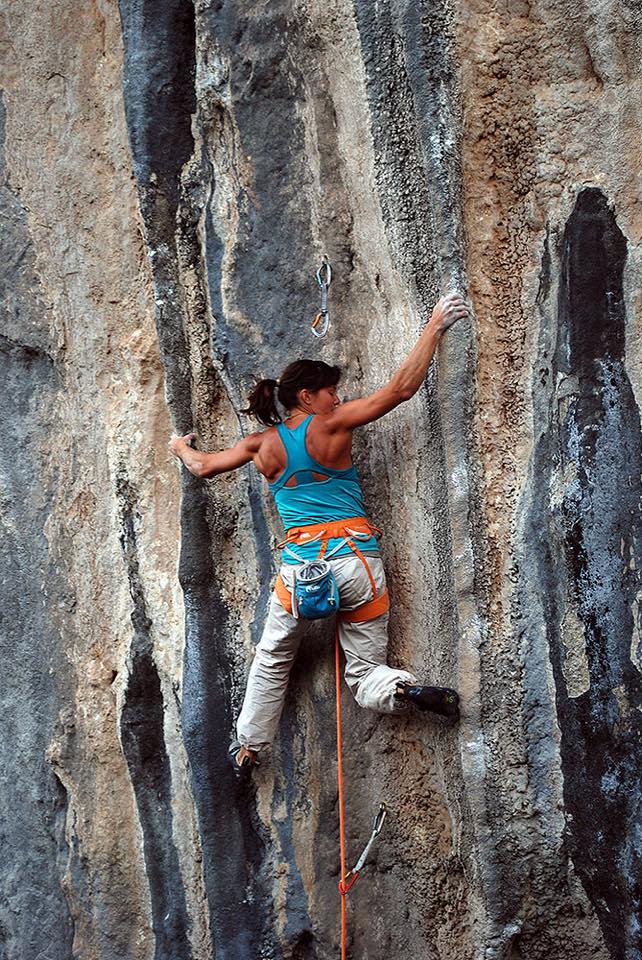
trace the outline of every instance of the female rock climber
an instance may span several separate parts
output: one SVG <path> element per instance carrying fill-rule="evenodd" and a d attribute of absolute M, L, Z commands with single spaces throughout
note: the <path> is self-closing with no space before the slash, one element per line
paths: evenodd
<path fill-rule="evenodd" d="M 342 403 L 336 394 L 341 370 L 322 361 L 300 360 L 289 365 L 278 380 L 262 379 L 250 395 L 247 411 L 268 428 L 245 437 L 230 449 L 214 453 L 201 452 L 190 447 L 194 434 L 171 438 L 169 447 L 195 477 L 208 478 L 253 462 L 268 483 L 287 533 L 280 572 L 271 600 L 267 620 L 251 666 L 244 701 L 237 723 L 237 739 L 230 745 L 230 759 L 237 774 L 245 773 L 258 762 L 258 753 L 273 742 L 283 706 L 290 670 L 307 622 L 293 614 L 292 597 L 296 572 L 301 563 L 324 555 L 333 572 L 339 592 L 339 637 L 346 659 L 345 679 L 359 705 L 384 713 L 402 712 L 412 703 L 417 709 L 457 717 L 459 697 L 453 689 L 421 685 L 410 672 L 387 666 L 388 594 L 375 531 L 367 519 L 360 483 L 351 456 L 353 430 L 378 419 L 412 397 L 423 382 L 440 337 L 454 322 L 470 313 L 462 298 L 453 294 L 440 299 L 413 350 L 385 386 L 368 396 Z M 289 415 L 282 421 L 275 399 Z"/>

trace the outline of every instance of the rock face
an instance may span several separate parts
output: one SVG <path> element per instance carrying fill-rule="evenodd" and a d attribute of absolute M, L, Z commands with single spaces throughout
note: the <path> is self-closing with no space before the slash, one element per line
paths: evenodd
<path fill-rule="evenodd" d="M 642 748 L 640 325 L 641 7 L 637 0 L 589 3 L 296 0 L 187 0 L 9 4 L 4 10 L 1 125 L 2 477 L 2 855 L 0 949 L 1 960 L 324 960 L 338 956 L 338 834 L 331 638 L 317 626 L 300 649 L 277 742 L 249 786 L 237 786 L 225 765 L 228 740 L 273 583 L 279 523 L 259 475 L 249 468 L 205 482 L 178 471 L 165 447 L 171 430 L 197 430 L 201 448 L 220 449 L 254 427 L 241 411 L 254 376 L 276 376 L 291 359 L 307 355 L 343 365 L 345 396 L 364 394 L 385 382 L 411 347 L 439 294 L 456 285 L 472 298 L 474 322 L 451 329 L 418 396 L 357 436 L 356 455 L 373 521 L 386 530 L 382 545 L 393 601 L 389 660 L 462 691 L 460 726 L 364 713 L 343 693 L 349 860 L 358 856 L 381 799 L 390 816 L 364 876 L 348 897 L 352 956 L 519 960 L 642 958 L 639 773 Z M 317 342 L 308 329 L 319 302 L 314 273 L 325 252 L 334 266 L 330 334 Z"/>

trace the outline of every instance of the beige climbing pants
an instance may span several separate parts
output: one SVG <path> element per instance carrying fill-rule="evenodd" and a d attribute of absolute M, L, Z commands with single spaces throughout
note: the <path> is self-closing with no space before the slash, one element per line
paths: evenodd
<path fill-rule="evenodd" d="M 237 735 L 240 743 L 253 750 L 259 750 L 273 743 L 282 710 L 291 666 L 309 622 L 294 617 L 284 609 L 277 596 L 273 592 L 266 623 L 251 666 L 243 706 L 237 722 Z M 406 671 L 389 667 L 386 663 L 388 612 L 374 619 L 364 622 L 343 622 L 339 617 L 339 638 L 346 660 L 345 679 L 359 706 L 384 713 L 403 712 L 406 705 L 395 700 L 394 695 L 398 681 L 416 682 L 415 677 Z M 340 594 L 340 610 L 353 610 L 372 599 L 372 588 L 363 563 L 354 555 L 329 560 Z M 382 561 L 378 556 L 367 555 L 367 559 L 379 594 L 385 589 L 385 574 Z M 295 566 L 283 564 L 280 575 L 289 591 L 293 588 Z"/>

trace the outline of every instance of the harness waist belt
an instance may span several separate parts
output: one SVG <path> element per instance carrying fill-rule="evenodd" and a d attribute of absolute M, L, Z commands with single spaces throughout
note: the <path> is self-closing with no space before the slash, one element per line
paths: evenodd
<path fill-rule="evenodd" d="M 290 528 L 286 531 L 286 538 L 278 547 L 294 543 L 306 544 L 315 539 L 327 544 L 327 541 L 356 534 L 381 535 L 381 530 L 373 525 L 364 517 L 353 517 L 344 519 Z"/>

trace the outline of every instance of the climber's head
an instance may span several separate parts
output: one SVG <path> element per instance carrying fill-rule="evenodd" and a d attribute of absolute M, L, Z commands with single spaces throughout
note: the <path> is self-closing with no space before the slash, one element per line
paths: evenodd
<path fill-rule="evenodd" d="M 321 414 L 328 414 L 340 403 L 335 390 L 341 376 L 341 369 L 321 361 L 302 359 L 292 363 L 283 371 L 278 381 L 271 379 L 260 380 L 248 397 L 248 406 L 244 411 L 266 425 L 274 425 L 281 420 L 276 404 L 276 398 L 288 412 L 296 408 L 312 413 Z"/>

